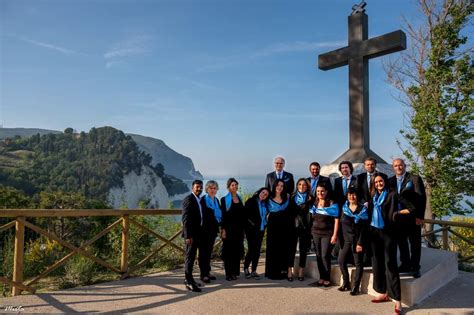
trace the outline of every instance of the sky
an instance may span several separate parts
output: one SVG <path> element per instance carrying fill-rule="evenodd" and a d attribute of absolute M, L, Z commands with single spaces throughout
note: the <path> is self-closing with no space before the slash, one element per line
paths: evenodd
<path fill-rule="evenodd" d="M 317 62 L 318 55 L 347 45 L 347 19 L 356 0 L 58 0 L 0 0 L 0 124 L 7 128 L 22 127 L 62 130 L 68 127 L 87 132 L 91 127 L 112 126 L 127 133 L 134 133 L 161 139 L 174 150 L 191 158 L 195 166 L 205 177 L 259 175 L 272 171 L 274 156 L 281 155 L 287 159 L 286 169 L 296 174 L 306 174 L 309 162 L 330 163 L 347 150 L 349 143 L 348 68 L 343 67 L 327 71 L 318 70 Z M 397 92 L 387 83 L 381 62 L 389 57 L 380 57 L 369 62 L 371 148 L 388 162 L 402 154 L 395 140 L 401 138 L 399 132 L 406 124 L 403 105 L 396 100 Z M 422 18 L 413 0 L 367 0 L 366 12 L 369 17 L 369 38 L 404 28 L 403 15 L 413 22 Z"/>

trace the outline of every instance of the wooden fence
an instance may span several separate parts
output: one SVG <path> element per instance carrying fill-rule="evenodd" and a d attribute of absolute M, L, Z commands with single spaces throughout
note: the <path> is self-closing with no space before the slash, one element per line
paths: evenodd
<path fill-rule="evenodd" d="M 0 218 L 12 218 L 12 221 L 0 227 L 0 233 L 14 227 L 15 231 L 13 273 L 13 279 L 8 279 L 4 277 L 0 277 L 0 282 L 12 286 L 12 295 L 19 295 L 23 291 L 35 293 L 36 289 L 32 286 L 40 280 L 59 267 L 76 254 L 83 256 L 108 269 L 121 275 L 122 279 L 126 278 L 134 271 L 143 265 L 167 246 L 169 246 L 180 252 L 184 253 L 184 249 L 183 242 L 179 245 L 173 242 L 182 233 L 181 229 L 171 236 L 171 238 L 167 238 L 157 233 L 148 227 L 135 220 L 130 216 L 140 216 L 161 215 L 165 216 L 176 215 L 181 215 L 181 210 L 173 210 L 167 209 L 163 210 L 153 209 L 148 210 L 140 209 L 116 210 L 50 210 L 44 209 L 8 210 L 0 210 Z M 92 217 L 94 216 L 109 216 L 118 217 L 118 219 L 79 247 L 73 245 L 63 240 L 54 234 L 47 231 L 34 224 L 27 221 L 27 218 L 70 217 Z M 24 251 L 25 227 L 56 242 L 71 251 L 68 254 L 47 268 L 39 275 L 25 283 L 23 278 L 24 264 Z M 119 225 L 122 231 L 122 237 L 120 267 L 114 266 L 96 256 L 85 249 Z M 133 225 L 162 241 L 161 245 L 134 266 L 129 266 L 129 233 L 130 225 Z"/>
<path fill-rule="evenodd" d="M 14 227 L 15 231 L 13 272 L 13 280 L 0 276 L 0 282 L 12 286 L 12 295 L 19 295 L 23 291 L 35 293 L 36 289 L 33 285 L 59 267 L 76 254 L 83 256 L 108 269 L 121 275 L 122 279 L 126 278 L 133 272 L 143 265 L 168 245 L 178 251 L 184 253 L 183 241 L 178 246 L 174 241 L 182 233 L 181 229 L 169 238 L 164 237 L 131 217 L 158 215 L 168 216 L 173 215 L 181 215 L 181 210 L 160 209 L 152 209 L 148 210 L 140 209 L 116 210 L 63 210 L 29 209 L 25 210 L 8 209 L 0 211 L 0 218 L 11 218 L 12 221 L 0 227 L 0 233 Z M 95 216 L 112 216 L 118 219 L 79 247 L 73 245 L 63 240 L 57 236 L 27 221 L 27 218 L 70 217 L 92 217 Z M 70 250 L 68 254 L 47 268 L 39 275 L 25 283 L 23 278 L 24 264 L 24 251 L 25 227 L 56 242 Z M 118 226 L 121 226 L 122 236 L 121 257 L 120 266 L 114 266 L 90 253 L 86 248 Z M 134 266 L 129 266 L 129 232 L 131 224 L 162 241 L 161 245 Z M 473 242 L 451 228 L 458 227 L 474 229 L 474 224 L 460 222 L 433 220 L 425 220 L 425 223 L 437 225 L 441 227 L 422 235 L 426 237 L 441 232 L 441 244 L 429 244 L 433 247 L 439 247 L 446 250 L 450 250 L 449 232 L 474 247 Z M 467 261 L 472 260 L 474 256 L 460 257 L 460 261 Z"/>

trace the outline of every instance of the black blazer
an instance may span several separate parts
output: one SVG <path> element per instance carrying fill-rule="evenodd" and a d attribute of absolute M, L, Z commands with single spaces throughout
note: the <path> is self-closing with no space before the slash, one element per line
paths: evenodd
<path fill-rule="evenodd" d="M 389 191 L 382 205 L 382 215 L 384 222 L 384 230 L 389 230 L 394 231 L 395 223 L 398 222 L 400 215 L 398 215 L 398 202 L 399 202 L 397 194 L 393 191 Z M 372 202 L 369 207 L 369 219 L 368 221 L 370 225 L 372 218 L 373 210 L 374 208 Z"/>
<path fill-rule="evenodd" d="M 340 209 L 347 199 L 347 196 L 348 195 L 344 194 L 342 177 L 340 177 L 335 179 L 335 182 L 333 196 L 334 201 L 340 206 Z M 357 180 L 354 174 L 351 178 L 347 188 L 352 187 L 357 190 Z"/>
<path fill-rule="evenodd" d="M 201 214 L 198 202 L 193 193 L 192 193 L 183 200 L 182 205 L 182 220 L 183 230 L 182 235 L 185 239 L 194 238 L 199 238 L 201 231 Z"/>
<path fill-rule="evenodd" d="M 201 229 L 203 234 L 207 235 L 211 237 L 216 237 L 219 231 L 219 223 L 218 223 L 214 213 L 214 209 L 208 207 L 206 203 L 204 196 L 202 199 L 201 197 L 201 205 L 203 213 L 203 223 Z M 218 203 L 220 208 L 220 204 L 219 201 L 217 197 L 215 197 Z"/>
<path fill-rule="evenodd" d="M 309 210 L 314 203 L 314 197 L 309 194 L 307 195 L 306 202 L 298 206 L 295 201 L 296 193 L 290 197 L 289 205 L 291 220 L 294 220 L 294 227 L 300 229 L 307 230 L 309 234 L 310 232 L 312 220 L 311 219 L 311 213 L 310 215 Z"/>
<path fill-rule="evenodd" d="M 366 172 L 359 174 L 357 177 L 357 187 L 360 199 L 359 202 L 363 203 L 367 202 L 371 202 L 370 189 L 367 182 L 367 172 Z M 373 180 L 375 176 L 381 176 L 384 180 L 384 181 L 387 187 L 388 183 L 388 176 L 385 174 L 376 170 L 373 174 L 371 178 L 371 184 L 373 184 Z"/>
<path fill-rule="evenodd" d="M 415 218 L 424 219 L 425 212 L 426 206 L 426 196 L 425 187 L 422 179 L 420 176 L 416 175 L 406 172 L 404 179 L 401 186 L 400 193 L 398 194 L 397 183 L 397 179 L 395 175 L 389 178 L 389 186 L 391 190 L 397 193 L 399 198 L 400 204 L 401 209 L 407 208 L 410 212 L 410 217 L 414 220 Z"/>
<path fill-rule="evenodd" d="M 245 203 L 245 229 L 246 233 L 249 233 L 250 231 L 255 232 L 260 232 L 261 222 L 260 209 L 258 203 L 258 196 L 254 196 L 254 197 L 248 199 Z"/>
<path fill-rule="evenodd" d="M 283 171 L 282 178 L 284 182 L 286 190 L 287 193 L 291 195 L 294 192 L 295 188 L 295 184 L 293 176 L 290 172 Z M 272 191 L 273 185 L 277 178 L 276 177 L 276 171 L 271 172 L 266 175 L 265 187 L 266 187 L 271 191 Z"/>
<path fill-rule="evenodd" d="M 365 245 L 367 242 L 367 235 L 366 230 L 368 226 L 369 222 L 368 220 L 360 220 L 356 224 L 354 218 L 345 215 L 341 209 L 342 214 L 340 219 L 342 230 L 343 236 L 345 241 L 350 242 L 363 246 L 364 250 Z M 357 214 L 364 208 L 363 204 L 359 203 L 358 207 L 354 213 Z"/>
<path fill-rule="evenodd" d="M 328 190 L 328 194 L 327 198 L 333 200 L 332 191 L 333 190 L 332 187 L 331 182 L 329 178 L 321 175 L 319 175 L 318 184 L 321 183 L 323 183 L 327 189 Z M 311 185 L 311 177 L 310 177 L 307 178 L 307 179 Z M 310 192 L 313 194 L 311 195 L 316 196 L 316 193 L 312 191 Z"/>

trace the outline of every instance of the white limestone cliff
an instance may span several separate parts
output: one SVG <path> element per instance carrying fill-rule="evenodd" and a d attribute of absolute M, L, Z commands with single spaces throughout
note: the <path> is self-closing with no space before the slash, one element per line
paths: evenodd
<path fill-rule="evenodd" d="M 147 207 L 156 208 L 167 208 L 170 201 L 169 195 L 160 177 L 150 168 L 144 166 L 141 171 L 140 175 L 133 171 L 123 177 L 123 187 L 113 187 L 109 192 L 108 201 L 111 206 L 116 209 L 126 206 L 130 209 L 134 209 L 138 208 L 139 202 L 144 200 L 149 202 Z"/>

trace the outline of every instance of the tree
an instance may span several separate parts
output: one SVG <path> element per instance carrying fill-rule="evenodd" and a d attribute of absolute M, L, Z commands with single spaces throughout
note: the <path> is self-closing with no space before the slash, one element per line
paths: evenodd
<path fill-rule="evenodd" d="M 400 92 L 399 100 L 407 106 L 406 118 L 408 123 L 405 130 L 400 131 L 406 141 L 406 145 L 399 144 L 415 173 L 419 173 L 424 179 L 428 198 L 427 217 L 432 218 L 452 214 L 465 214 L 471 210 L 461 208 L 464 196 L 472 196 L 474 181 L 473 105 L 474 71 L 471 61 L 472 47 L 464 34 L 474 7 L 469 0 L 419 0 L 418 4 L 425 20 L 419 25 L 407 20 L 406 25 L 410 48 L 402 53 L 398 59 L 389 61 L 384 65 L 389 81 Z"/>

